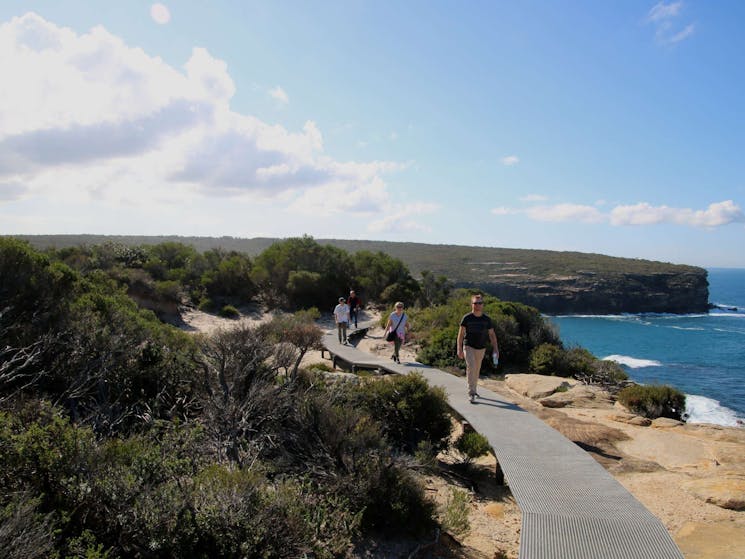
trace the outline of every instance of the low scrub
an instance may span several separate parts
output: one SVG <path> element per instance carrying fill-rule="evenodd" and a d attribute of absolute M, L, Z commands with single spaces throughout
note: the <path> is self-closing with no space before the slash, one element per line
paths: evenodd
<path fill-rule="evenodd" d="M 475 459 L 486 455 L 490 451 L 491 447 L 487 438 L 480 434 L 474 431 L 469 431 L 462 434 L 456 441 L 454 446 L 463 458 L 463 463 L 467 465 L 471 464 Z"/>
<path fill-rule="evenodd" d="M 238 310 L 234 306 L 230 305 L 225 305 L 220 309 L 219 314 L 221 317 L 226 318 L 235 319 L 239 318 L 240 314 Z"/>
<path fill-rule="evenodd" d="M 428 441 L 437 451 L 446 448 L 451 429 L 450 413 L 443 388 L 430 386 L 421 374 L 414 373 L 382 380 L 371 379 L 349 394 L 352 406 L 362 408 L 383 426 L 383 431 L 389 441 L 393 446 L 411 453 L 415 452 L 422 441 Z"/>
<path fill-rule="evenodd" d="M 621 390 L 618 394 L 618 401 L 634 413 L 653 419 L 660 417 L 664 417 L 681 420 L 686 401 L 685 395 L 673 387 L 666 385 L 632 385 Z"/>
<path fill-rule="evenodd" d="M 442 508 L 441 517 L 442 528 L 447 532 L 457 536 L 463 536 L 468 534 L 470 530 L 469 514 L 470 500 L 466 491 L 457 489 L 452 489 L 449 497 L 446 503 Z"/>

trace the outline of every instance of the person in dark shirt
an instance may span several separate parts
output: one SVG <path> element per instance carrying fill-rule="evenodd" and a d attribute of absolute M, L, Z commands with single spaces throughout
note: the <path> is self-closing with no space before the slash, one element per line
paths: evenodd
<path fill-rule="evenodd" d="M 482 294 L 474 293 L 471 298 L 471 312 L 463 316 L 461 320 L 457 340 L 457 354 L 460 359 L 465 359 L 468 391 L 470 402 L 474 403 L 477 396 L 477 382 L 486 347 L 487 341 L 490 341 L 493 349 L 493 360 L 496 365 L 499 355 L 497 339 L 491 319 L 482 312 L 484 303 Z"/>
<path fill-rule="evenodd" d="M 358 320 L 358 314 L 362 307 L 362 303 L 360 299 L 356 294 L 354 290 L 351 290 L 348 297 L 347 302 L 348 307 L 349 305 L 350 317 L 350 328 L 353 321 L 355 328 L 357 328 Z"/>

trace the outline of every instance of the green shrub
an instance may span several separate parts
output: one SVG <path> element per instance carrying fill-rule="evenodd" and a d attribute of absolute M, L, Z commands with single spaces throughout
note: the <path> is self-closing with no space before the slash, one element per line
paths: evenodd
<path fill-rule="evenodd" d="M 618 400 L 632 412 L 651 419 L 665 417 L 680 420 L 685 409 L 686 399 L 685 394 L 668 385 L 632 385 L 621 390 L 618 394 Z"/>
<path fill-rule="evenodd" d="M 220 310 L 218 314 L 223 318 L 227 318 L 236 319 L 240 317 L 240 313 L 234 306 L 230 305 L 224 305 Z"/>
<path fill-rule="evenodd" d="M 355 390 L 352 405 L 362 407 L 374 418 L 379 421 L 389 442 L 396 447 L 413 453 L 422 441 L 430 441 L 437 450 L 445 449 L 451 429 L 450 412 L 444 390 L 438 387 L 431 387 L 420 373 L 412 373 L 404 376 L 397 376 L 380 380 L 373 379 L 362 384 Z"/>
<path fill-rule="evenodd" d="M 562 361 L 564 354 L 563 349 L 559 346 L 553 344 L 545 343 L 536 347 L 530 352 L 529 363 L 529 368 L 531 373 L 545 375 L 557 375 L 562 366 Z"/>
<path fill-rule="evenodd" d="M 463 360 L 459 359 L 456 352 L 456 340 L 459 328 L 457 324 L 447 327 L 438 329 L 431 334 L 427 339 L 422 340 L 422 346 L 417 355 L 417 359 L 421 362 L 440 368 L 449 367 L 461 367 L 463 364 Z"/>
<path fill-rule="evenodd" d="M 465 535 L 470 531 L 469 512 L 470 501 L 466 491 L 453 488 L 449 497 L 441 512 L 441 524 L 444 531 L 459 536 Z"/>
<path fill-rule="evenodd" d="M 469 431 L 463 433 L 456 441 L 454 445 L 455 449 L 464 457 L 463 462 L 469 464 L 476 459 L 489 453 L 491 449 L 488 439 L 479 433 L 474 431 Z"/>
<path fill-rule="evenodd" d="M 168 280 L 164 281 L 158 281 L 155 285 L 157 296 L 161 299 L 169 302 L 180 303 L 182 299 L 181 284 L 172 280 Z"/>
<path fill-rule="evenodd" d="M 582 375 L 589 374 L 594 370 L 597 360 L 593 354 L 584 348 L 578 347 L 574 347 L 565 351 L 564 372 L 559 376 L 570 376 L 577 377 Z"/>
<path fill-rule="evenodd" d="M 362 525 L 367 530 L 388 535 L 406 534 L 419 536 L 430 533 L 435 523 L 436 505 L 426 497 L 423 485 L 408 468 L 403 467 L 382 457 L 372 458 L 366 464 L 366 474 L 355 480 L 364 492 L 364 500 L 365 506 L 362 519 Z"/>

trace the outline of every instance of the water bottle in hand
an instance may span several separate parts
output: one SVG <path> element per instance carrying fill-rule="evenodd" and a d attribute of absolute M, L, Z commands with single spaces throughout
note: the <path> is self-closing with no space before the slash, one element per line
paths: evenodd
<path fill-rule="evenodd" d="M 499 362 L 498 355 L 497 353 L 493 353 L 492 356 L 494 366 L 497 367 Z"/>

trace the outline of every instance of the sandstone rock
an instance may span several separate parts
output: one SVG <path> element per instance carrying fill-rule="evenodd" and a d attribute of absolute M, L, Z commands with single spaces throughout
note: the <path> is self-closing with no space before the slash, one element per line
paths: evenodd
<path fill-rule="evenodd" d="M 619 422 L 624 423 L 640 426 L 648 426 L 652 424 L 652 420 L 644 417 L 629 413 L 625 413 L 621 413 L 613 414 L 608 416 L 611 420 Z"/>
<path fill-rule="evenodd" d="M 700 559 L 742 559 L 745 546 L 745 530 L 742 525 L 730 524 L 717 524 L 697 522 L 686 522 L 674 536 L 674 540 L 685 557 Z"/>
<path fill-rule="evenodd" d="M 745 510 L 745 478 L 733 478 L 713 477 L 690 481 L 683 484 L 684 489 L 698 498 L 708 503 L 714 504 L 720 507 L 735 510 Z"/>
<path fill-rule="evenodd" d="M 535 399 L 543 398 L 552 394 L 559 388 L 563 386 L 569 388 L 579 383 L 575 380 L 566 378 L 532 374 L 515 374 L 513 375 L 506 375 L 505 379 L 508 387 L 522 395 Z"/>
<path fill-rule="evenodd" d="M 653 420 L 652 423 L 652 427 L 662 429 L 676 427 L 684 424 L 682 422 L 674 419 L 661 417 Z"/>
<path fill-rule="evenodd" d="M 547 397 L 541 398 L 538 402 L 545 407 L 555 408 L 568 407 L 596 408 L 607 406 L 610 402 L 610 397 L 607 392 L 599 388 L 582 385 L 576 385 L 565 392 L 556 392 Z"/>
<path fill-rule="evenodd" d="M 545 407 L 552 408 L 562 408 L 568 406 L 572 403 L 571 399 L 565 398 L 553 398 L 554 395 L 538 399 L 538 403 Z"/>

